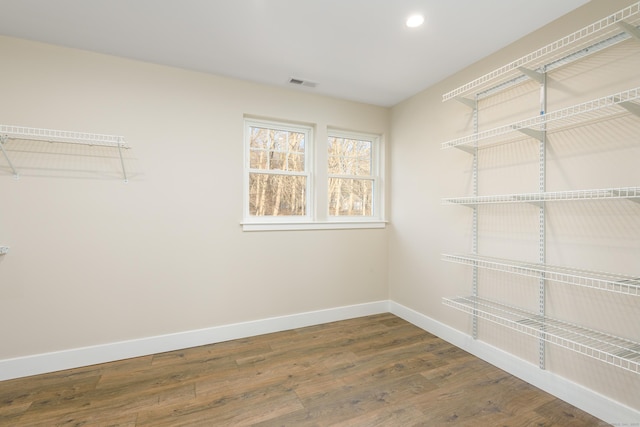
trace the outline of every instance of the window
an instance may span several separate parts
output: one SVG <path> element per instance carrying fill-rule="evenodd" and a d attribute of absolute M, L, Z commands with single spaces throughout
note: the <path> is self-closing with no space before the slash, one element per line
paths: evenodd
<path fill-rule="evenodd" d="M 342 133 L 330 132 L 328 140 L 329 215 L 335 217 L 339 216 L 356 217 L 372 217 L 377 206 L 376 196 L 377 184 L 377 163 L 375 154 L 377 146 L 377 138 L 360 135 L 351 135 Z"/>
<path fill-rule="evenodd" d="M 384 228 L 380 169 L 380 138 L 376 136 L 328 130 L 321 138 L 327 143 L 314 144 L 314 127 L 310 126 L 246 118 L 245 122 L 244 217 L 242 224 L 245 231 L 272 230 L 355 228 Z"/>
<path fill-rule="evenodd" d="M 311 205 L 308 200 L 310 177 L 306 152 L 311 134 L 311 128 L 301 127 L 295 127 L 290 125 L 253 121 L 247 121 L 245 130 L 248 149 L 248 215 L 254 217 L 307 217 Z"/>

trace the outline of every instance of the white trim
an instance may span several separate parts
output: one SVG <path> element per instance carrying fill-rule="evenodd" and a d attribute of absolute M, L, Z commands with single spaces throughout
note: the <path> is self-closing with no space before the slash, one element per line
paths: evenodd
<path fill-rule="evenodd" d="M 640 412 L 587 388 L 548 371 L 539 369 L 537 365 L 532 364 L 481 341 L 473 339 L 468 335 L 436 320 L 395 302 L 389 301 L 389 308 L 391 313 L 431 333 L 489 363 L 537 387 L 606 422 L 616 426 L 640 426 Z"/>
<path fill-rule="evenodd" d="M 337 221 L 315 222 L 306 222 L 300 221 L 292 222 L 273 222 L 269 223 L 257 222 L 242 222 L 243 231 L 276 231 L 299 230 L 323 230 L 346 229 L 377 229 L 386 227 L 386 221 L 376 220 L 364 220 L 354 221 Z"/>
<path fill-rule="evenodd" d="M 60 351 L 15 358 L 0 360 L 0 381 L 108 362 L 226 341 L 343 320 L 370 315 L 389 312 L 389 302 L 386 300 L 295 314 L 183 332 Z"/>

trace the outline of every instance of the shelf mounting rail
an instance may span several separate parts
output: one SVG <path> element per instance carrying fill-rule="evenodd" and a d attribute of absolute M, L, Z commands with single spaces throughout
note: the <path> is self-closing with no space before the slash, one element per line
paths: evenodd
<path fill-rule="evenodd" d="M 128 182 L 122 150 L 130 148 L 125 141 L 123 136 L 87 133 L 81 132 L 58 130 L 35 128 L 19 126 L 5 125 L 0 125 L 0 148 L 14 174 L 15 179 L 19 178 L 18 172 L 12 163 L 3 145 L 10 139 L 39 141 L 77 144 L 93 146 L 98 146 L 113 147 L 118 149 L 120 162 L 125 183 Z"/>

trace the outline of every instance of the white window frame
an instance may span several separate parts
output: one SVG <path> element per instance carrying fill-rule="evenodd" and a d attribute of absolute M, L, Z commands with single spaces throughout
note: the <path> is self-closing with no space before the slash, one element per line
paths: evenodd
<path fill-rule="evenodd" d="M 309 126 L 273 121 L 254 119 L 245 119 L 244 130 L 244 185 L 243 189 L 244 197 L 244 215 L 243 225 L 256 224 L 268 224 L 301 223 L 309 222 L 313 219 L 314 205 L 313 186 L 312 160 L 308 154 L 313 151 L 313 128 Z M 249 207 L 250 203 L 249 194 L 250 173 L 280 174 L 290 176 L 303 176 L 306 178 L 305 205 L 305 215 L 277 216 L 256 216 L 250 215 Z M 249 129 L 254 127 L 273 129 L 305 134 L 305 162 L 304 172 L 291 172 L 275 170 L 263 171 L 265 170 L 255 170 L 250 167 L 250 149 L 251 133 Z"/>
<path fill-rule="evenodd" d="M 370 175 L 366 176 L 352 176 L 332 174 L 327 173 L 327 184 L 329 179 L 333 177 L 337 178 L 370 179 L 373 181 L 372 208 L 372 214 L 368 216 L 334 216 L 329 213 L 329 198 L 327 195 L 326 214 L 330 221 L 335 222 L 353 222 L 360 223 L 384 221 L 383 182 L 381 175 L 382 167 L 382 160 L 381 155 L 383 151 L 381 145 L 381 137 L 377 135 L 339 130 L 337 129 L 328 129 L 325 150 L 327 146 L 329 138 L 339 138 L 366 141 L 371 142 L 371 154 Z M 328 171 L 328 161 L 326 167 Z"/>
<path fill-rule="evenodd" d="M 244 126 L 243 219 L 241 223 L 243 231 L 306 230 L 329 229 L 385 228 L 384 213 L 384 197 L 382 171 L 384 147 L 380 136 L 329 129 L 318 131 L 313 124 L 300 124 L 292 122 L 245 117 Z M 254 172 L 250 167 L 250 127 L 260 127 L 305 133 L 305 147 L 306 205 L 305 216 L 251 216 L 249 210 L 249 183 L 250 173 Z M 372 166 L 377 172 L 377 178 L 374 184 L 374 215 L 353 217 L 349 216 L 330 216 L 328 197 L 328 135 L 367 140 L 372 140 Z M 318 142 L 314 139 L 318 135 Z"/>

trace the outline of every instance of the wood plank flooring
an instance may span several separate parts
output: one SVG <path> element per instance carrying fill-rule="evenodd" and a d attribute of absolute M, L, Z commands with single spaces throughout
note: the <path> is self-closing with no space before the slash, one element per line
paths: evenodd
<path fill-rule="evenodd" d="M 486 363 L 391 314 L 382 314 L 244 339 L 25 378 L 0 382 L 0 426 L 368 426 L 605 426 L 604 422 Z"/>

